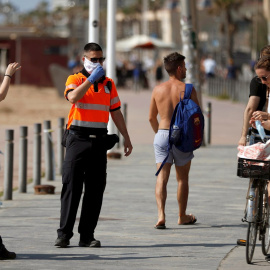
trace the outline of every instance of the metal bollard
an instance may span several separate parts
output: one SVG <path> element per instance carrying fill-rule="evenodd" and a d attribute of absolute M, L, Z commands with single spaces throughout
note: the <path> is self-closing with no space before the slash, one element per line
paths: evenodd
<path fill-rule="evenodd" d="M 207 104 L 207 108 L 208 124 L 208 144 L 212 143 L 211 142 L 211 112 L 212 114 L 211 106 L 211 102 L 208 102 Z"/>
<path fill-rule="evenodd" d="M 35 125 L 34 123 L 34 133 L 33 152 L 33 180 L 34 186 L 39 185 L 40 185 L 41 181 L 41 125 L 40 123 L 36 123 Z"/>
<path fill-rule="evenodd" d="M 52 134 L 51 125 L 51 121 L 47 120 L 45 120 L 44 123 L 44 130 L 45 154 L 45 179 L 49 181 L 52 180 L 54 180 L 54 162 L 53 149 Z"/>
<path fill-rule="evenodd" d="M 12 200 L 12 196 L 13 178 L 13 167 L 14 147 L 14 142 L 13 144 L 14 136 L 14 130 L 6 130 L 6 135 L 5 154 L 5 162 L 4 181 L 4 194 L 3 199 L 6 200 Z"/>
<path fill-rule="evenodd" d="M 58 139 L 57 143 L 58 153 L 58 174 L 61 175 L 62 173 L 62 167 L 64 159 L 64 148 L 61 143 L 64 132 L 65 119 L 63 118 L 58 118 Z"/>
<path fill-rule="evenodd" d="M 19 151 L 19 192 L 22 193 L 26 193 L 27 191 L 27 146 L 28 142 L 27 139 L 28 131 L 28 127 L 26 126 L 21 126 L 20 128 L 20 132 Z"/>

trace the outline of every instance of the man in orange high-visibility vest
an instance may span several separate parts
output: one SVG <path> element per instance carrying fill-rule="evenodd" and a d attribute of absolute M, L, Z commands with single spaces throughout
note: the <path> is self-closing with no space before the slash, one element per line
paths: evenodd
<path fill-rule="evenodd" d="M 62 180 L 63 184 L 61 196 L 61 209 L 60 226 L 57 231 L 58 237 L 55 242 L 55 246 L 64 247 L 68 246 L 73 235 L 73 229 L 82 191 L 84 185 L 84 194 L 78 231 L 80 235 L 79 247 L 101 247 L 100 241 L 94 238 L 94 233 L 98 220 L 102 204 L 103 196 L 106 184 L 107 150 L 113 146 L 114 142 L 111 142 L 112 136 L 107 135 L 107 126 L 109 119 L 109 114 L 117 127 L 124 138 L 124 148 L 125 156 L 129 156 L 132 151 L 132 146 L 122 113 L 120 109 L 121 103 L 113 80 L 105 76 L 105 73 L 102 66 L 105 59 L 103 56 L 102 48 L 96 43 L 87 43 L 84 48 L 84 54 L 82 59 L 84 63 L 84 68 L 79 72 L 68 77 L 64 94 L 66 98 L 72 105 L 69 114 L 67 126 L 68 134 L 65 141 L 66 147 L 66 153 L 63 168 Z"/>

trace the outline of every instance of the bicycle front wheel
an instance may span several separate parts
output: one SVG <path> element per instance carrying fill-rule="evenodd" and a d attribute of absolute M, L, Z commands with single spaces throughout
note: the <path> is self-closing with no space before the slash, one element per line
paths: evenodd
<path fill-rule="evenodd" d="M 263 197 L 263 201 L 262 218 L 262 253 L 267 256 L 270 245 L 270 232 L 269 228 L 270 220 L 270 211 L 268 201 L 268 193 L 267 186 L 266 184 Z"/>
<path fill-rule="evenodd" d="M 246 248 L 246 261 L 249 265 L 251 263 L 253 256 L 256 244 L 257 234 L 257 228 L 258 230 L 257 223 L 255 222 L 249 222 L 248 225 L 247 235 Z"/>

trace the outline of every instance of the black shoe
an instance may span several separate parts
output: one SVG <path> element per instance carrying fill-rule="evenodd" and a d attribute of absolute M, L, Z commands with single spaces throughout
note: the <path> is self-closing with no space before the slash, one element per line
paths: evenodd
<path fill-rule="evenodd" d="M 4 245 L 3 245 L 0 251 L 0 260 L 1 260 L 15 259 L 16 258 L 16 254 L 14 252 L 10 252 L 6 249 Z"/>
<path fill-rule="evenodd" d="M 62 248 L 66 248 L 70 243 L 71 242 L 67 239 L 63 238 L 57 238 L 55 242 L 55 246 L 58 246 Z"/>
<path fill-rule="evenodd" d="M 269 264 L 270 262 L 270 254 L 266 256 L 265 259 Z"/>
<path fill-rule="evenodd" d="M 101 247 L 101 243 L 100 241 L 95 239 L 96 238 L 93 238 L 88 241 L 86 241 L 80 240 L 79 245 L 81 247 Z"/>

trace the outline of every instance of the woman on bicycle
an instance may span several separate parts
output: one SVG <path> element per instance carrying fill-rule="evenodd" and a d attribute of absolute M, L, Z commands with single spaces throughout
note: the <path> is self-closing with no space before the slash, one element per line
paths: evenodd
<path fill-rule="evenodd" d="M 264 56 L 258 60 L 254 68 L 257 76 L 256 80 L 262 84 L 266 85 L 267 89 L 268 97 L 266 102 L 268 103 L 267 110 L 266 112 L 258 111 L 253 112 L 250 122 L 255 129 L 255 122 L 256 120 L 260 120 L 264 129 L 269 130 L 270 130 L 270 104 L 269 100 L 270 80 L 270 56 Z M 268 200 L 270 204 L 270 185 L 268 185 L 268 195 L 269 193 Z"/>

